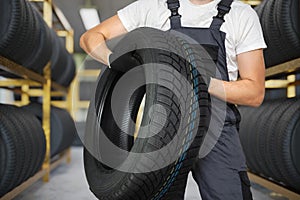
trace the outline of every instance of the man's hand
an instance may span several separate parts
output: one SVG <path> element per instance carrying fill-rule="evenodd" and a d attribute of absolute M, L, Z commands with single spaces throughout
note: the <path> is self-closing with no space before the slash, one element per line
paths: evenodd
<path fill-rule="evenodd" d="M 141 63 L 135 58 L 134 57 L 131 52 L 129 52 L 122 55 L 118 55 L 117 53 L 111 53 L 109 56 L 109 67 L 114 70 L 116 71 L 125 72 L 129 69 L 127 68 L 132 68 L 140 65 Z"/>

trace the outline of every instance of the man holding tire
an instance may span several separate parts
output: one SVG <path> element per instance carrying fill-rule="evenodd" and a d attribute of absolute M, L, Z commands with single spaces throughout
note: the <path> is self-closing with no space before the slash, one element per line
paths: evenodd
<path fill-rule="evenodd" d="M 81 47 L 95 59 L 109 66 L 113 69 L 122 71 L 122 64 L 108 62 L 115 56 L 106 46 L 105 41 L 121 35 L 140 27 L 151 27 L 165 31 L 170 30 L 175 30 L 195 39 L 199 44 L 203 45 L 210 55 L 216 55 L 216 66 L 222 77 L 210 77 L 208 90 L 211 96 L 226 102 L 226 115 L 221 136 L 209 154 L 195 162 L 192 172 L 197 183 L 203 200 L 211 200 L 222 199 L 229 200 L 252 199 L 249 180 L 246 171 L 246 163 L 238 135 L 238 127 L 240 120 L 240 116 L 235 105 L 259 106 L 262 102 L 264 97 L 264 87 L 265 69 L 262 49 L 266 48 L 258 18 L 254 10 L 249 6 L 237 1 L 227 0 L 139 0 L 118 11 L 117 15 L 113 16 L 87 32 L 81 38 Z M 125 55 L 122 61 L 128 63 L 138 63 L 134 58 Z M 179 195 L 177 199 L 182 199 L 183 195 Z"/>

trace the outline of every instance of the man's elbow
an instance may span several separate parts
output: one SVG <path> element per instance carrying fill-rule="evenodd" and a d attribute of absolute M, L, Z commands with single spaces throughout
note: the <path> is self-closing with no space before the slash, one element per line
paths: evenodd
<path fill-rule="evenodd" d="M 88 33 L 87 32 L 81 35 L 79 43 L 81 48 L 86 51 L 87 51 L 86 46 L 87 41 L 88 37 Z"/>
<path fill-rule="evenodd" d="M 265 95 L 265 90 L 261 90 L 263 91 L 259 91 L 256 95 L 252 100 L 250 104 L 250 106 L 255 107 L 259 107 L 263 102 Z"/>
<path fill-rule="evenodd" d="M 91 33 L 88 31 L 84 33 L 80 36 L 79 44 L 82 49 L 87 53 L 89 53 L 90 46 L 89 42 L 91 38 Z"/>

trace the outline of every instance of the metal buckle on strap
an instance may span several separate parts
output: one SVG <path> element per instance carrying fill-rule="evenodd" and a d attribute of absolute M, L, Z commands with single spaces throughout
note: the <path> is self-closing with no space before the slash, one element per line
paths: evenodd
<path fill-rule="evenodd" d="M 222 4 L 219 4 L 217 10 L 218 10 L 218 14 L 217 14 L 216 18 L 223 19 L 226 14 L 229 13 L 229 12 L 231 8 L 231 6 L 227 6 Z"/>
<path fill-rule="evenodd" d="M 178 9 L 180 6 L 179 2 L 175 2 L 171 3 L 168 3 L 168 9 Z"/>
<path fill-rule="evenodd" d="M 179 15 L 178 11 L 180 6 L 179 2 L 174 2 L 176 3 L 168 3 L 168 8 L 171 12 L 171 16 L 178 16 Z"/>
<path fill-rule="evenodd" d="M 225 13 L 225 14 L 229 12 L 231 8 L 231 6 L 229 6 L 219 3 L 221 4 L 218 4 L 217 10 L 220 12 L 221 11 Z"/>

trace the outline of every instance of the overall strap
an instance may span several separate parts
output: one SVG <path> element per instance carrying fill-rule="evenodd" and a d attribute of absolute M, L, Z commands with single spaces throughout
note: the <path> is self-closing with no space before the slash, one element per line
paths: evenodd
<path fill-rule="evenodd" d="M 169 17 L 170 19 L 171 25 L 171 29 L 176 29 L 181 28 L 181 14 L 180 16 L 178 12 L 180 5 L 179 0 L 167 0 L 168 8 L 171 12 L 171 16 Z"/>
<path fill-rule="evenodd" d="M 224 17 L 230 11 L 233 0 L 221 0 L 217 7 L 218 13 L 217 15 L 213 17 L 213 21 L 210 27 L 211 28 L 215 29 L 220 30 L 221 27 L 224 22 L 225 22 Z"/>

